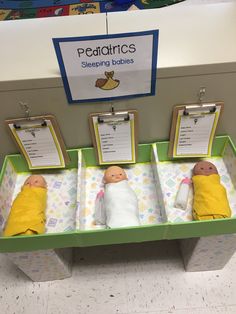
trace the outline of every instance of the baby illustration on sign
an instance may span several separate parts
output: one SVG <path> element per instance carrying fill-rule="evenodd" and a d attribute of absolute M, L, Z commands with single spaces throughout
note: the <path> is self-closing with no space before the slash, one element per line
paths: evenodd
<path fill-rule="evenodd" d="M 8 219 L 6 223 L 3 235 L 7 236 L 28 235 L 41 234 L 45 232 L 45 222 L 46 220 L 45 213 L 47 198 L 47 185 L 45 179 L 40 175 L 31 175 L 24 183 L 22 187 L 20 192 L 15 199 L 12 205 Z"/>
<path fill-rule="evenodd" d="M 106 170 L 104 174 L 103 181 L 105 185 L 104 192 L 100 191 L 97 195 L 95 206 L 95 216 L 94 214 L 96 224 L 105 225 L 109 228 L 115 228 L 135 226 L 139 226 L 140 224 L 139 218 L 138 201 L 137 197 L 135 193 L 129 185 L 127 176 L 125 172 L 121 167 L 115 166 L 111 166 Z"/>
<path fill-rule="evenodd" d="M 193 218 L 196 220 L 205 220 L 214 219 L 227 218 L 231 217 L 231 211 L 227 197 L 227 193 L 225 188 L 220 182 L 220 177 L 216 168 L 215 165 L 207 161 L 200 161 L 194 166 L 192 179 L 194 192 L 193 203 Z"/>
<path fill-rule="evenodd" d="M 102 78 L 99 78 L 96 80 L 95 87 L 97 87 L 103 90 L 111 90 L 117 88 L 119 86 L 120 82 L 119 80 L 113 79 L 114 73 L 114 71 L 110 71 L 110 72 L 105 71 L 105 73 L 106 79 Z"/>

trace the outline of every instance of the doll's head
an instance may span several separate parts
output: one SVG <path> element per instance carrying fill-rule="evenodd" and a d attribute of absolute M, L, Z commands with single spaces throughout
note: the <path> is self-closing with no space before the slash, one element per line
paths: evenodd
<path fill-rule="evenodd" d="M 32 176 L 28 177 L 24 183 L 24 186 L 35 187 L 47 188 L 47 184 L 44 178 L 42 177 L 44 176 L 38 175 L 30 175 Z"/>
<path fill-rule="evenodd" d="M 127 176 L 125 172 L 121 167 L 116 166 L 112 166 L 108 168 L 107 168 L 104 174 L 103 180 L 105 184 L 110 183 L 115 183 L 119 182 L 123 180 L 127 180 Z"/>
<path fill-rule="evenodd" d="M 193 175 L 203 175 L 208 176 L 214 174 L 218 174 L 218 172 L 216 166 L 210 162 L 206 161 L 199 161 L 201 162 L 197 162 L 193 169 Z"/>

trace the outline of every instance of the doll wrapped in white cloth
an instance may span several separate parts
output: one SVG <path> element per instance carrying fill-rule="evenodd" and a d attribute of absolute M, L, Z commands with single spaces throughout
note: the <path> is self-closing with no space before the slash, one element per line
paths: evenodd
<path fill-rule="evenodd" d="M 136 226 L 140 225 L 139 216 L 138 204 L 138 200 L 136 195 L 129 185 L 127 176 L 124 170 L 117 166 L 111 166 L 105 171 L 103 180 L 105 185 L 104 193 L 100 191 L 97 196 L 95 207 L 95 220 L 96 224 L 100 224 L 105 225 L 109 228 L 116 228 L 125 227 Z"/>

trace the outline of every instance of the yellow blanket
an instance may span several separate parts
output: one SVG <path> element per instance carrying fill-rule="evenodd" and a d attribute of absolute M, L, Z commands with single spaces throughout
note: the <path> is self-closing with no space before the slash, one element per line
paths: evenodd
<path fill-rule="evenodd" d="M 218 174 L 213 174 L 208 176 L 200 175 L 196 175 L 192 178 L 194 189 L 193 212 L 193 218 L 196 220 L 203 220 L 223 218 L 227 218 L 231 217 L 231 211 L 227 197 L 226 190 L 220 182 L 220 178 Z"/>
<path fill-rule="evenodd" d="M 5 228 L 4 232 L 4 236 L 12 236 L 22 234 L 41 234 L 45 232 L 45 212 L 47 196 L 47 189 L 39 187 L 35 187 L 23 186 L 21 192 L 17 196 L 13 203 Z"/>

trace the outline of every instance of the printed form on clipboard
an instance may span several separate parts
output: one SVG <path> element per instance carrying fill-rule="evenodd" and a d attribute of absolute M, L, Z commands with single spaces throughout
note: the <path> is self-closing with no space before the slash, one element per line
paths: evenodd
<path fill-rule="evenodd" d="M 122 164 L 127 163 L 136 163 L 136 148 L 137 144 L 136 139 L 136 121 L 135 123 L 137 112 L 132 112 L 122 112 L 110 114 L 111 113 L 97 114 L 93 114 L 89 117 L 92 119 L 92 130 L 94 146 L 96 147 L 97 156 L 99 164 L 111 164 L 118 163 Z"/>
<path fill-rule="evenodd" d="M 64 168 L 65 164 L 69 159 L 57 125 L 54 116 L 50 116 L 40 117 L 42 116 L 26 119 L 22 119 L 8 120 L 6 121 L 16 142 L 25 158 L 30 170 L 37 169 Z"/>
<path fill-rule="evenodd" d="M 176 158 L 179 157 L 207 157 L 211 156 L 212 145 L 215 133 L 219 118 L 221 112 L 223 107 L 223 103 L 216 104 L 195 105 L 184 106 L 176 106 L 174 110 L 171 134 L 173 143 L 171 148 L 172 150 L 172 157 Z M 173 129 L 175 130 L 173 133 Z"/>

